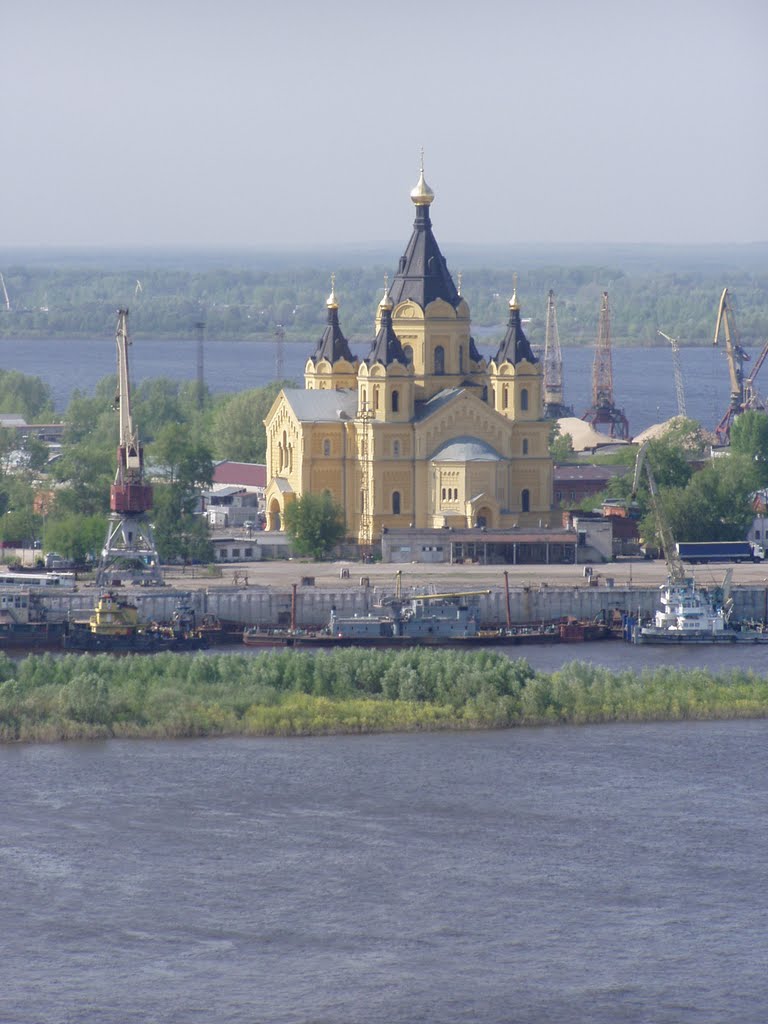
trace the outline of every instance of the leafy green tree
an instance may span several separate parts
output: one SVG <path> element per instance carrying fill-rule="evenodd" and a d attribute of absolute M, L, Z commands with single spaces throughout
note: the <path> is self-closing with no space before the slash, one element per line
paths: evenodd
<path fill-rule="evenodd" d="M 49 421 L 53 416 L 53 405 L 50 388 L 38 377 L 26 375 L 14 370 L 0 370 L 0 413 L 18 413 L 28 422 Z"/>
<path fill-rule="evenodd" d="M 765 486 L 768 482 L 768 416 L 765 412 L 754 410 L 748 410 L 737 417 L 732 424 L 730 434 L 730 446 L 732 452 L 753 459 L 759 471 L 761 481 L 760 486 Z"/>
<path fill-rule="evenodd" d="M 685 488 L 662 488 L 660 498 L 664 512 L 676 541 L 723 541 L 744 539 L 753 517 L 751 496 L 757 488 L 760 470 L 750 458 L 733 454 L 716 460 L 692 477 Z M 640 524 L 641 536 L 658 542 L 657 525 L 653 513 L 649 512 Z"/>
<path fill-rule="evenodd" d="M 327 556 L 345 535 L 346 527 L 342 508 L 334 503 L 331 496 L 327 491 L 320 495 L 307 493 L 285 507 L 285 525 L 298 554 L 309 556 L 317 560 Z"/>
<path fill-rule="evenodd" d="M 213 554 L 205 519 L 196 513 L 199 489 L 212 485 L 213 463 L 209 446 L 198 436 L 192 435 L 184 425 L 170 423 L 161 429 L 155 442 L 151 447 L 151 460 L 160 483 L 155 485 L 153 519 L 159 555 L 162 561 L 210 561 Z"/>
<path fill-rule="evenodd" d="M 213 420 L 213 441 L 216 455 L 222 459 L 263 464 L 266 458 L 266 432 L 263 422 L 277 395 L 287 382 L 275 382 L 264 387 L 241 392 L 224 400 L 215 410 Z"/>
<path fill-rule="evenodd" d="M 44 549 L 49 552 L 55 551 L 65 557 L 79 563 L 85 562 L 89 556 L 97 559 L 104 542 L 106 533 L 106 517 L 101 515 L 80 516 L 71 514 L 45 523 Z"/>
<path fill-rule="evenodd" d="M 573 441 L 572 436 L 568 433 L 562 434 L 559 422 L 555 420 L 551 429 L 549 437 L 549 452 L 554 462 L 559 464 L 568 462 L 573 458 L 574 454 Z"/>

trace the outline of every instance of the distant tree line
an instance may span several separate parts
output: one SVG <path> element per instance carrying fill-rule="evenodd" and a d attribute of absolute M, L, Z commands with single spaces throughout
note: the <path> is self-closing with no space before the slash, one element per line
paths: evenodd
<path fill-rule="evenodd" d="M 326 320 L 325 300 L 330 289 L 330 271 L 319 268 L 289 268 L 277 264 L 275 269 L 239 269 L 208 265 L 199 270 L 137 265 L 130 269 L 63 266 L 17 265 L 2 268 L 11 308 L 0 307 L 0 337 L 112 337 L 115 307 L 128 304 L 132 313 L 132 332 L 135 337 L 172 338 L 194 337 L 196 323 L 205 322 L 209 339 L 271 340 L 282 331 L 289 340 L 309 340 L 319 335 Z M 517 290 L 530 341 L 543 345 L 547 292 L 553 288 L 557 297 L 560 338 L 562 345 L 589 345 L 595 342 L 601 292 L 609 291 L 612 314 L 612 335 L 616 344 L 650 345 L 667 344 L 656 334 L 658 327 L 684 344 L 706 344 L 712 341 L 719 298 L 723 287 L 729 286 L 741 339 L 747 345 L 761 345 L 768 337 L 768 272 L 743 269 L 725 273 L 722 267 L 680 271 L 596 265 L 570 266 L 551 265 L 518 272 Z M 341 304 L 340 322 L 350 341 L 359 344 L 371 339 L 376 308 L 383 291 L 384 272 L 392 274 L 393 266 L 336 267 L 336 290 Z M 475 330 L 497 327 L 507 321 L 514 269 L 471 266 L 462 273 L 462 292 L 470 306 Z"/>

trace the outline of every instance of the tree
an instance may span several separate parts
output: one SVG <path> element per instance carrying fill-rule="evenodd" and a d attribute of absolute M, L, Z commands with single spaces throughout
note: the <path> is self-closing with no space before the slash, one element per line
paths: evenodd
<path fill-rule="evenodd" d="M 731 425 L 730 438 L 730 444 L 732 452 L 748 457 L 754 461 L 758 469 L 761 487 L 768 483 L 768 416 L 765 412 L 754 410 L 748 410 L 737 417 Z"/>
<path fill-rule="evenodd" d="M 210 561 L 213 555 L 205 519 L 196 512 L 199 489 L 212 485 L 213 465 L 210 449 L 204 441 L 190 432 L 184 425 L 170 423 L 161 429 L 155 442 L 151 447 L 151 460 L 161 481 L 154 489 L 154 506 L 153 517 L 155 537 L 161 561 Z"/>
<path fill-rule="evenodd" d="M 573 441 L 572 436 L 568 433 L 562 434 L 560 424 L 555 420 L 551 429 L 549 437 L 549 452 L 554 462 L 559 463 L 564 463 L 570 461 L 574 454 Z"/>
<path fill-rule="evenodd" d="M 96 558 L 104 543 L 106 531 L 106 517 L 99 515 L 84 516 L 78 515 L 68 515 L 46 523 L 44 543 L 46 551 L 54 551 L 78 563 L 84 562 L 89 556 Z"/>
<path fill-rule="evenodd" d="M 320 495 L 307 493 L 285 507 L 285 525 L 298 554 L 309 556 L 317 560 L 327 556 L 336 545 L 343 539 L 346 530 L 343 509 L 333 502 L 331 495 L 327 491 Z"/>
<path fill-rule="evenodd" d="M 263 463 L 266 458 L 266 432 L 263 422 L 277 395 L 286 382 L 275 382 L 264 387 L 245 391 L 228 398 L 215 409 L 213 425 L 214 448 L 219 458 L 252 463 Z"/>

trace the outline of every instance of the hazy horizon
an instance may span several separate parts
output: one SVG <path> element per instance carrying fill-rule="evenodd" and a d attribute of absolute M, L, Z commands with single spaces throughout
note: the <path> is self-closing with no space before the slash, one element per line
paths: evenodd
<path fill-rule="evenodd" d="M 407 3 L 397 0 L 384 7 L 334 0 L 323 5 L 287 0 L 279 8 L 241 0 L 224 0 L 215 6 L 196 0 L 138 0 L 128 7 L 92 0 L 31 0 L 3 12 L 4 55 L 0 70 L 5 144 L 0 167 L 1 249 L 182 249 L 253 250 L 402 249 L 414 217 L 408 194 L 418 178 L 420 150 L 425 147 L 425 177 L 436 194 L 431 217 L 442 248 L 495 248 L 642 245 L 688 246 L 762 243 L 768 238 L 768 200 L 764 183 L 768 141 L 759 126 L 768 89 L 768 69 L 763 51 L 768 32 L 768 7 L 760 0 L 735 0 L 727 11 L 711 0 L 652 0 L 631 7 L 606 0 L 539 0 Z"/>

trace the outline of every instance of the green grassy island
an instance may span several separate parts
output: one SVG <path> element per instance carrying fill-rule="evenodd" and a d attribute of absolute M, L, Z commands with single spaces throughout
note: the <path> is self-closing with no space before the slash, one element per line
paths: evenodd
<path fill-rule="evenodd" d="M 667 667 L 640 673 L 616 672 L 574 661 L 555 673 L 536 673 L 524 659 L 513 661 L 493 652 L 459 652 L 442 650 L 374 651 L 349 648 L 320 653 L 277 651 L 254 657 L 233 654 L 130 656 L 31 656 L 17 662 L 0 655 L 0 742 L 47 742 L 71 739 L 122 737 L 149 738 L 221 736 L 298 736 L 449 729 L 501 728 L 534 725 L 762 717 L 768 715 L 768 679 L 751 672 L 735 670 L 719 676 L 706 671 L 682 671 Z"/>

